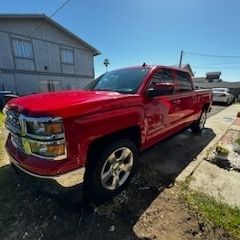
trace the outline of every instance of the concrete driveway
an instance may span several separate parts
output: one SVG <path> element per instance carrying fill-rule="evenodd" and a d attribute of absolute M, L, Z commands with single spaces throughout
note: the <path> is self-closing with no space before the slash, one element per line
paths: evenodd
<path fill-rule="evenodd" d="M 171 184 L 175 179 L 186 167 L 190 162 L 194 161 L 195 157 L 208 145 L 215 136 L 214 132 L 210 128 L 206 128 L 202 134 L 196 135 L 192 134 L 190 130 L 185 131 L 166 140 L 162 141 L 154 147 L 146 151 L 141 155 L 140 162 L 144 162 L 150 165 L 153 169 L 158 171 L 166 182 L 166 184 Z"/>
<path fill-rule="evenodd" d="M 216 104 L 212 105 L 211 113 L 210 111 L 208 114 L 208 118 L 209 118 L 215 115 L 225 109 L 227 106 L 223 104 Z"/>

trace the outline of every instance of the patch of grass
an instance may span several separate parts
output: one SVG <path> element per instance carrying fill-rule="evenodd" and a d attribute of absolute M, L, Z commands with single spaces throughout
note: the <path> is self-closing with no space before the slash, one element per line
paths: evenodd
<path fill-rule="evenodd" d="M 240 138 L 239 136 L 236 140 L 236 143 L 240 145 Z"/>
<path fill-rule="evenodd" d="M 4 115 L 1 111 L 0 114 L 0 128 L 4 126 Z"/>
<path fill-rule="evenodd" d="M 208 221 L 209 221 L 215 225 L 224 229 L 234 238 L 238 240 L 240 240 L 240 209 L 236 207 L 232 207 L 227 204 L 220 202 L 218 202 L 213 198 L 205 194 L 191 191 L 190 190 L 186 191 L 186 187 L 184 184 L 184 199 L 190 207 L 191 211 L 192 210 Z"/>

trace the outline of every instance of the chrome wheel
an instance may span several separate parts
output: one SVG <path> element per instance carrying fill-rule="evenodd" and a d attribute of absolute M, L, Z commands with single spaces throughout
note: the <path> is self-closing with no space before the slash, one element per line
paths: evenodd
<path fill-rule="evenodd" d="M 207 117 L 207 113 L 208 112 L 204 111 L 201 116 L 199 124 L 199 128 L 202 130 L 203 129 L 206 122 Z"/>
<path fill-rule="evenodd" d="M 131 150 L 126 147 L 122 147 L 117 149 L 109 155 L 102 168 L 101 173 L 101 182 L 104 188 L 108 190 L 115 190 L 125 183 L 129 176 L 131 172 L 133 165 L 133 154 Z"/>

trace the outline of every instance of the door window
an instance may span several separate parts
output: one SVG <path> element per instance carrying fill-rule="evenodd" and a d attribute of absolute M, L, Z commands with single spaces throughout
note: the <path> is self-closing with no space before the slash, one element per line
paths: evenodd
<path fill-rule="evenodd" d="M 173 75 L 171 70 L 165 69 L 160 69 L 153 75 L 152 80 L 149 86 L 149 89 L 153 89 L 157 91 L 158 91 L 159 95 L 170 95 L 174 94 L 174 80 Z"/>
<path fill-rule="evenodd" d="M 158 70 L 153 76 L 152 81 L 151 83 L 153 87 L 154 84 L 163 83 L 172 83 L 172 84 L 174 83 L 173 76 L 171 70 L 163 69 Z"/>
<path fill-rule="evenodd" d="M 177 77 L 178 81 L 178 91 L 181 92 L 188 92 L 192 91 L 192 84 L 191 79 L 188 73 L 177 71 L 179 72 L 176 72 Z"/>

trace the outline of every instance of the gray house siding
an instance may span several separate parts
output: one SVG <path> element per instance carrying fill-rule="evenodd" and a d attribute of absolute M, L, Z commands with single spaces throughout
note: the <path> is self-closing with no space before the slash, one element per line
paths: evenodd
<path fill-rule="evenodd" d="M 56 44 L 51 43 L 37 40 L 33 40 L 33 49 L 35 58 L 36 70 L 40 72 L 44 72 L 47 71 L 43 68 L 46 66 L 48 67 L 48 71 L 51 72 L 56 73 L 56 72 L 60 73 L 61 71 L 60 61 L 59 52 L 59 46 Z"/>
<path fill-rule="evenodd" d="M 0 89 L 11 90 L 16 92 L 21 95 L 50 90 L 46 88 L 48 82 L 55 86 L 51 90 L 56 90 L 75 89 L 82 88 L 92 81 L 94 78 L 93 56 L 99 54 L 96 50 L 86 43 L 78 40 L 70 36 L 68 31 L 55 26 L 52 22 L 45 19 L 39 15 L 39 18 L 5 18 L 0 16 L 0 75 Z M 14 42 L 20 39 L 27 41 L 31 46 L 32 55 L 28 57 L 23 57 L 15 56 L 14 49 Z M 67 63 L 62 61 L 61 54 L 65 48 L 73 53 L 73 62 Z"/>
<path fill-rule="evenodd" d="M 12 55 L 11 44 L 9 36 L 9 34 L 2 32 L 0 32 L 0 64 L 1 68 L 13 69 L 14 68 L 14 64 Z"/>
<path fill-rule="evenodd" d="M 2 89 L 4 85 L 4 89 L 7 90 L 9 89 L 10 90 L 14 91 L 16 88 L 16 83 L 14 74 L 5 74 L 1 73 L 0 76 L 0 89 Z"/>
<path fill-rule="evenodd" d="M 0 29 L 3 31 L 18 34 L 16 35 L 21 35 L 25 37 L 29 36 L 34 39 L 46 40 L 57 44 L 60 44 L 72 47 L 80 48 L 88 50 L 85 46 L 81 45 L 80 45 L 79 41 L 76 40 L 70 37 L 63 31 L 62 31 L 51 24 L 47 21 L 43 19 L 34 19 L 30 18 L 28 19 L 1 19 L 0 24 Z M 35 32 L 32 31 L 36 30 Z"/>

